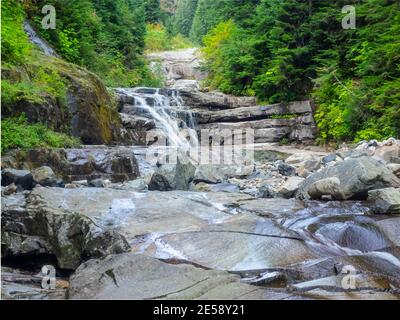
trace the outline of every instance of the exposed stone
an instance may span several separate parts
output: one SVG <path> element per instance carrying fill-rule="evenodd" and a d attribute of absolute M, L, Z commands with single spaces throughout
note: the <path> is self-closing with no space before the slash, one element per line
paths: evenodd
<path fill-rule="evenodd" d="M 117 186 L 113 186 L 113 188 L 120 190 L 125 190 L 141 192 L 143 191 L 147 191 L 148 187 L 148 186 L 145 180 L 143 179 L 135 179 L 137 180 L 125 182 L 121 185 Z"/>
<path fill-rule="evenodd" d="M 308 195 L 309 195 L 311 199 L 318 200 L 323 199 L 321 198 L 325 196 L 329 196 L 333 199 L 342 199 L 342 197 L 340 189 L 340 180 L 335 177 L 331 177 L 333 178 L 328 178 L 320 180 L 317 181 L 310 186 L 308 190 Z"/>
<path fill-rule="evenodd" d="M 39 66 L 47 73 L 57 72 L 61 77 L 66 86 L 67 93 L 64 100 L 48 95 L 44 96 L 42 102 L 33 102 L 23 97 L 14 103 L 3 103 L 2 108 L 2 116 L 17 116 L 24 113 L 30 123 L 35 123 L 39 122 L 43 123 L 48 127 L 56 131 L 66 132 L 74 136 L 79 137 L 84 144 L 108 144 L 114 141 L 121 141 L 120 135 L 121 123 L 118 115 L 116 103 L 101 80 L 94 74 L 81 67 L 66 62 L 57 58 L 38 53 L 35 57 L 35 64 L 30 64 L 28 68 L 31 72 L 35 72 Z M 29 78 L 28 73 L 22 76 Z"/>
<path fill-rule="evenodd" d="M 171 163 L 160 164 L 158 168 L 153 175 L 149 184 L 149 190 L 167 191 L 176 190 L 189 190 L 190 186 L 190 182 L 194 180 L 193 179 L 195 174 L 196 168 L 191 162 L 189 158 L 182 154 L 178 154 L 176 159 L 172 160 Z"/>
<path fill-rule="evenodd" d="M 105 183 L 103 179 L 94 179 L 88 182 L 88 184 L 89 187 L 99 188 L 103 188 L 105 187 Z"/>
<path fill-rule="evenodd" d="M 400 188 L 387 188 L 385 189 L 372 190 L 368 192 L 368 200 L 371 204 L 374 212 L 380 214 L 400 214 Z"/>
<path fill-rule="evenodd" d="M 278 189 L 278 194 L 283 197 L 286 198 L 290 198 L 294 196 L 298 189 L 300 184 L 304 181 L 304 178 L 298 177 L 289 177 L 283 185 L 279 188 Z"/>
<path fill-rule="evenodd" d="M 51 168 L 47 166 L 43 166 L 33 170 L 32 173 L 34 179 L 36 183 L 41 185 L 44 186 L 49 186 L 51 187 L 59 185 L 59 182 L 56 176 Z"/>
<path fill-rule="evenodd" d="M 201 63 L 199 54 L 197 48 L 184 49 L 184 50 L 160 52 L 148 54 L 147 57 L 151 62 L 153 64 L 158 64 L 161 68 L 164 76 L 166 80 L 167 87 L 171 87 L 178 81 L 184 79 L 193 79 L 200 81 L 204 79 L 206 75 L 201 69 Z"/>
<path fill-rule="evenodd" d="M 7 195 L 5 196 L 10 195 L 16 193 L 18 189 L 16 185 L 14 184 L 16 183 L 13 183 L 5 187 L 2 187 L 2 195 Z"/>
<path fill-rule="evenodd" d="M 2 172 L 2 183 L 1 181 L 2 186 L 7 186 L 13 183 L 17 186 L 21 187 L 23 189 L 27 190 L 31 190 L 34 186 L 35 183 L 32 175 L 30 171 L 26 170 L 7 169 L 3 169 Z"/>
<path fill-rule="evenodd" d="M 281 175 L 286 176 L 294 176 L 296 173 L 296 168 L 295 168 L 292 166 L 285 163 L 280 163 L 278 166 L 278 170 Z"/>
<path fill-rule="evenodd" d="M 59 267 L 65 269 L 75 269 L 82 261 L 92 258 L 99 258 L 114 253 L 122 253 L 130 248 L 124 237 L 112 230 L 103 230 L 94 224 L 92 220 L 80 213 L 64 210 L 61 206 L 53 207 L 43 200 L 40 195 L 45 193 L 50 188 L 36 187 L 28 198 L 25 205 L 24 196 L 19 196 L 17 203 L 13 197 L 2 199 L 2 257 L 13 257 L 38 255 L 43 254 L 55 256 Z"/>
<path fill-rule="evenodd" d="M 251 120 L 255 120 L 265 118 L 269 116 L 275 115 L 298 114 L 304 114 L 311 113 L 312 109 L 309 101 L 304 101 L 300 102 L 292 102 L 287 105 L 281 104 L 277 104 L 265 106 L 255 106 L 241 107 L 230 110 L 230 112 L 226 112 L 226 110 L 211 111 L 199 110 L 196 116 L 198 123 L 202 124 L 206 123 L 225 122 L 229 122 Z"/>
<path fill-rule="evenodd" d="M 304 153 L 297 153 L 290 156 L 285 160 L 285 162 L 296 167 L 300 171 L 304 170 L 307 172 L 312 172 L 318 170 L 321 166 L 322 161 L 322 157 L 313 154 L 302 152 Z"/>
<path fill-rule="evenodd" d="M 340 162 L 333 166 L 325 168 L 309 176 L 301 185 L 297 194 L 297 198 L 306 199 L 310 198 L 309 193 L 310 187 L 317 181 L 329 178 L 336 178 L 340 180 L 340 186 L 338 192 L 335 196 L 337 200 L 360 199 L 366 199 L 369 190 L 379 189 L 389 187 L 400 187 L 400 180 L 387 168 L 381 163 L 374 158 L 363 156 L 365 157 L 353 158 Z"/>
<path fill-rule="evenodd" d="M 237 97 L 232 95 L 228 95 L 221 92 L 216 91 L 208 92 L 203 92 L 196 90 L 182 90 L 181 94 L 186 104 L 192 107 L 202 108 L 219 109 L 233 109 L 243 107 L 250 107 L 256 105 L 256 98 L 252 97 Z"/>
<path fill-rule="evenodd" d="M 80 149 L 51 149 L 39 148 L 26 151 L 15 151 L 10 154 L 5 164 L 11 163 L 22 169 L 27 169 L 32 170 L 43 166 L 47 166 L 53 170 L 57 176 L 62 177 L 67 183 L 78 180 L 91 180 L 99 178 L 109 179 L 113 182 L 121 182 L 136 179 L 139 175 L 139 171 L 138 164 L 132 149 L 125 147 L 87 147 Z"/>
<path fill-rule="evenodd" d="M 240 283 L 240 277 L 226 272 L 200 269 L 189 265 L 174 265 L 165 263 L 143 255 L 127 254 L 111 256 L 103 260 L 91 260 L 82 265 L 71 278 L 71 283 L 68 293 L 70 299 L 121 299 L 126 300 L 189 299 L 267 299 L 271 299 L 285 296 L 285 294 L 273 294 L 262 288 Z"/>
<path fill-rule="evenodd" d="M 400 164 L 392 163 L 390 164 L 388 164 L 388 168 L 398 177 L 400 178 Z"/>
<path fill-rule="evenodd" d="M 322 158 L 322 161 L 325 165 L 331 162 L 336 161 L 337 157 L 338 156 L 334 153 L 329 155 L 328 155 Z"/>
<path fill-rule="evenodd" d="M 386 161 L 387 162 L 391 162 L 392 157 L 399 157 L 400 155 L 400 145 L 394 144 L 392 145 L 385 145 L 377 148 L 374 153 L 374 156 L 378 157 Z"/>
<path fill-rule="evenodd" d="M 219 183 L 225 182 L 231 178 L 242 178 L 250 176 L 254 172 L 255 164 L 250 158 L 244 157 L 240 155 L 235 155 L 232 160 L 232 164 L 225 164 L 221 160 L 222 164 L 213 163 L 207 164 L 202 164 L 198 165 L 195 175 L 194 181 L 195 183 L 202 182 L 214 184 Z"/>

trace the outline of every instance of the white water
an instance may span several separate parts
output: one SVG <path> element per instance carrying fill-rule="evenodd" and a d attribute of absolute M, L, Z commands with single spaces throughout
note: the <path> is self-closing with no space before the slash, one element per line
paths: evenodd
<path fill-rule="evenodd" d="M 161 94 L 160 89 L 154 89 L 156 93 L 143 93 L 140 88 L 120 88 L 116 91 L 132 97 L 134 100 L 135 106 L 141 114 L 142 116 L 147 117 L 155 121 L 157 129 L 160 130 L 167 139 L 167 145 L 187 150 L 198 147 L 199 144 L 197 134 L 195 130 L 195 123 L 193 115 L 189 109 L 185 107 L 182 99 L 179 95 L 178 91 L 174 90 L 170 91 L 171 95 L 165 95 Z M 150 105 L 149 101 L 153 102 Z"/>

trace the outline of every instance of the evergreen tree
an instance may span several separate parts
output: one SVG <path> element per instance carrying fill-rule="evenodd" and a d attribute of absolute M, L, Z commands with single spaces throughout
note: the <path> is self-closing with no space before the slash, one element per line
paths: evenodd
<path fill-rule="evenodd" d="M 175 34 L 179 33 L 187 37 L 189 37 L 197 7 L 198 3 L 198 0 L 181 0 L 178 4 L 174 19 L 174 23 L 173 28 Z"/>
<path fill-rule="evenodd" d="M 160 0 L 144 0 L 145 19 L 147 23 L 159 23 L 161 20 L 161 15 Z"/>

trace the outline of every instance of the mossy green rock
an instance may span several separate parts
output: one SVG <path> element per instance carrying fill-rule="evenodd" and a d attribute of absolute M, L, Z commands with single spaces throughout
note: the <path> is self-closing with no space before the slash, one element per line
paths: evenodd
<path fill-rule="evenodd" d="M 2 66 L 3 78 L 13 85 L 17 85 L 22 81 L 40 72 L 49 75 L 43 77 L 46 84 L 42 86 L 28 81 L 34 88 L 13 97 L 3 104 L 3 116 L 16 116 L 22 113 L 26 114 L 30 123 L 41 122 L 45 124 L 54 131 L 64 132 L 79 138 L 85 144 L 109 144 L 120 139 L 121 122 L 118 114 L 116 101 L 99 78 L 94 74 L 85 69 L 57 58 L 44 55 L 40 53 L 36 53 L 34 61 L 30 60 L 23 68 L 19 68 L 11 66 Z M 53 91 L 51 77 L 57 78 L 61 84 Z"/>

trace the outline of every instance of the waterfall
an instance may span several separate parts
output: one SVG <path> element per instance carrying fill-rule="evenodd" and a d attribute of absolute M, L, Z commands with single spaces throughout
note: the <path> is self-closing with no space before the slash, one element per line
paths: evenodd
<path fill-rule="evenodd" d="M 117 94 L 127 97 L 133 109 L 132 113 L 136 116 L 144 117 L 154 121 L 158 130 L 161 131 L 167 140 L 167 145 L 187 150 L 198 147 L 199 143 L 195 127 L 195 120 L 192 111 L 184 105 L 184 101 L 180 96 L 178 90 L 150 88 L 116 88 Z"/>
<path fill-rule="evenodd" d="M 46 55 L 51 56 L 58 57 L 58 56 L 53 48 L 44 40 L 39 37 L 37 33 L 28 21 L 25 21 L 23 25 L 24 29 L 24 30 L 28 36 L 31 42 L 41 49 Z"/>

